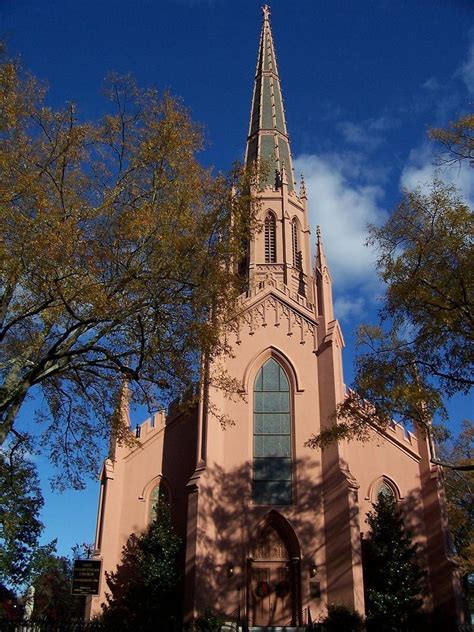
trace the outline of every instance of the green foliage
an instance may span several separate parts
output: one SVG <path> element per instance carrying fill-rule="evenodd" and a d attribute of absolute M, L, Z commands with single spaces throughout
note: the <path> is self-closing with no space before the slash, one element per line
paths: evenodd
<path fill-rule="evenodd" d="M 4 447 L 0 454 L 0 581 L 17 588 L 29 579 L 42 550 L 38 543 L 43 527 L 39 515 L 44 503 L 39 483 L 36 467 L 28 457 L 28 445 L 22 441 Z"/>
<path fill-rule="evenodd" d="M 106 574 L 107 583 L 110 593 L 105 594 L 107 602 L 104 606 L 103 621 L 109 630 L 126 631 L 134 629 L 145 630 L 159 629 L 157 626 L 171 620 L 176 609 L 175 590 L 180 579 L 177 559 L 180 548 L 180 539 L 175 535 L 171 520 L 169 509 L 164 502 L 160 502 L 158 516 L 151 524 L 147 531 L 141 535 L 132 534 L 123 549 L 121 562 L 116 571 Z"/>
<path fill-rule="evenodd" d="M 372 226 L 370 230 L 370 241 L 378 248 L 379 254 L 377 265 L 379 274 L 387 286 L 386 299 L 382 317 L 391 322 L 393 335 L 399 334 L 389 345 L 392 354 L 399 354 L 406 368 L 412 360 L 420 377 L 435 375 L 449 395 L 459 391 L 466 392 L 473 384 L 471 372 L 474 334 L 472 311 L 474 304 L 472 270 L 474 259 L 472 240 L 474 225 L 473 213 L 454 188 L 435 180 L 427 195 L 418 190 L 406 192 L 404 198 L 386 224 L 379 228 Z M 406 356 L 406 349 L 412 353 Z"/>
<path fill-rule="evenodd" d="M 360 614 L 343 605 L 331 604 L 328 607 L 328 615 L 322 620 L 323 632 L 358 632 L 364 630 L 364 619 Z"/>
<path fill-rule="evenodd" d="M 337 413 L 340 423 L 325 433 L 310 439 L 310 446 L 321 446 L 339 438 L 368 439 L 371 425 L 383 429 L 392 420 L 415 423 L 421 431 L 431 433 L 431 421 L 437 414 L 446 419 L 444 399 L 458 393 L 467 394 L 472 387 L 472 359 L 474 355 L 474 290 L 472 237 L 474 226 L 472 211 L 461 199 L 453 187 L 436 180 L 427 194 L 419 190 L 406 192 L 404 198 L 387 222 L 381 227 L 370 227 L 370 241 L 378 250 L 377 271 L 386 285 L 385 302 L 380 314 L 380 323 L 374 326 L 362 325 L 359 331 L 359 343 L 364 351 L 357 357 L 354 389 L 340 406 Z"/>
<path fill-rule="evenodd" d="M 444 484 L 449 522 L 449 529 L 453 540 L 454 550 L 459 567 L 466 583 L 469 576 L 474 576 L 474 471 L 461 471 L 446 469 L 444 473 Z M 453 440 L 446 440 L 439 446 L 438 453 L 442 459 L 460 463 L 472 463 L 474 458 L 474 425 L 471 421 L 465 420 L 462 425 L 460 435 Z"/>
<path fill-rule="evenodd" d="M 429 130 L 429 137 L 438 142 L 443 151 L 439 159 L 440 164 L 448 164 L 468 160 L 473 167 L 474 165 L 474 114 L 468 114 L 449 124 L 446 129 L 438 128 Z"/>
<path fill-rule="evenodd" d="M 23 610 L 18 603 L 17 597 L 13 591 L 7 588 L 4 584 L 0 583 L 0 620 L 12 621 L 21 619 L 23 614 Z"/>
<path fill-rule="evenodd" d="M 97 441 L 108 436 L 121 386 L 126 379 L 133 402 L 155 408 L 168 402 L 197 381 L 202 354 L 212 355 L 227 351 L 224 332 L 236 314 L 242 280 L 233 272 L 252 229 L 256 200 L 248 195 L 256 178 L 237 168 L 229 177 L 217 176 L 197 163 L 197 154 L 202 147 L 202 134 L 178 99 L 139 88 L 130 77 L 110 76 L 105 92 L 108 112 L 100 121 L 83 123 L 72 103 L 59 112 L 45 106 L 43 89 L 13 61 L 0 58 L 0 206 L 2 210 L 0 236 L 0 444 L 15 427 L 18 412 L 33 387 L 39 389 L 46 404 L 42 420 L 51 459 L 63 469 L 58 482 L 80 486 L 84 472 L 94 470 L 98 458 Z M 126 440 L 120 426 L 114 427 L 119 439 Z"/>
<path fill-rule="evenodd" d="M 472 210 L 456 189 L 436 178 L 427 191 L 420 189 L 405 191 L 402 199 L 383 226 L 369 226 L 368 244 L 374 247 L 378 254 L 376 265 L 378 275 L 385 284 L 385 297 L 378 324 L 360 326 L 358 340 L 361 350 L 356 360 L 354 389 L 337 410 L 338 424 L 307 441 L 310 447 L 320 447 L 339 439 L 367 440 L 371 435 L 371 426 L 383 430 L 391 420 L 413 423 L 431 440 L 431 421 L 438 416 L 446 421 L 446 399 L 457 393 L 468 394 L 473 387 L 474 327 L 474 252 L 473 248 L 474 218 Z M 449 128 L 432 130 L 430 134 L 445 150 L 440 163 L 467 161 L 474 167 L 474 115 L 468 115 L 450 124 Z M 473 464 L 463 463 L 462 469 L 474 468 Z M 431 461 L 437 463 L 432 450 Z M 457 464 L 442 462 L 447 467 Z"/>
<path fill-rule="evenodd" d="M 81 619 L 84 615 L 85 602 L 83 597 L 71 595 L 73 570 L 73 562 L 66 557 L 58 556 L 51 552 L 42 556 L 37 565 L 37 573 L 32 583 L 35 589 L 34 598 L 33 619 L 44 619 L 50 622 L 68 621 L 74 618 Z"/>
<path fill-rule="evenodd" d="M 420 619 L 421 597 L 423 574 L 416 562 L 416 548 L 412 545 L 409 533 L 405 530 L 400 513 L 393 499 L 386 495 L 380 494 L 372 512 L 367 513 L 367 521 L 370 527 L 370 532 L 367 538 L 363 540 L 363 559 L 365 598 L 368 629 L 375 632 L 386 630 L 408 630 Z"/>
<path fill-rule="evenodd" d="M 195 632 L 219 632 L 220 628 L 224 624 L 226 620 L 224 616 L 214 613 L 211 609 L 207 609 L 203 614 L 198 617 L 194 623 L 194 628 Z"/>

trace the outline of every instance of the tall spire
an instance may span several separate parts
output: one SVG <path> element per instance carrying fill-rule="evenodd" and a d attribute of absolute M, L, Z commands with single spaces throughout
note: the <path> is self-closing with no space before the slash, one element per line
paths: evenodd
<path fill-rule="evenodd" d="M 268 4 L 262 7 L 263 21 L 259 47 L 250 121 L 246 152 L 246 164 L 250 165 L 256 161 L 265 162 L 269 168 L 266 184 L 273 187 L 276 181 L 281 181 L 281 173 L 284 167 L 288 175 L 288 189 L 293 192 L 294 188 L 292 162 L 279 77 L 269 17 L 270 11 Z"/>

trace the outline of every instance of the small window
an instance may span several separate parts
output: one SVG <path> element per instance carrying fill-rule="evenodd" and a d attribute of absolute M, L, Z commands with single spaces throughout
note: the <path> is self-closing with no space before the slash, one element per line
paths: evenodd
<path fill-rule="evenodd" d="M 269 505 L 284 505 L 292 503 L 292 477 L 290 392 L 288 379 L 282 368 L 272 357 L 261 368 L 256 378 L 254 388 L 254 424 L 253 499 L 255 503 Z"/>
<path fill-rule="evenodd" d="M 276 263 L 276 221 L 275 217 L 273 213 L 269 212 L 265 218 L 264 227 L 265 251 L 265 263 Z"/>
<path fill-rule="evenodd" d="M 292 252 L 293 266 L 298 269 L 301 269 L 302 265 L 300 248 L 299 241 L 299 228 L 298 221 L 295 217 L 291 223 L 292 248 Z"/>

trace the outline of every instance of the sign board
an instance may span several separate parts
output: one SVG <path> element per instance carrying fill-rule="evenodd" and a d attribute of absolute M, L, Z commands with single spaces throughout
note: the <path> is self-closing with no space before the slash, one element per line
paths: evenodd
<path fill-rule="evenodd" d="M 101 567 L 101 560 L 75 560 L 74 567 L 72 593 L 74 595 L 97 595 L 99 592 L 99 583 Z"/>

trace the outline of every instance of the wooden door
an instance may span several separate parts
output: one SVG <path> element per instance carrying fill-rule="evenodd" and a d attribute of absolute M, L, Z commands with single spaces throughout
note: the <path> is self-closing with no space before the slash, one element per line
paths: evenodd
<path fill-rule="evenodd" d="M 283 625 L 292 621 L 292 598 L 293 592 L 289 564 L 278 562 L 256 562 L 252 569 L 251 594 L 251 617 L 254 625 Z"/>
<path fill-rule="evenodd" d="M 267 526 L 260 535 L 253 548 L 252 562 L 249 575 L 249 614 L 254 625 L 284 625 L 292 621 L 293 614 L 295 610 L 293 602 L 296 592 L 293 585 L 294 581 L 292 574 L 287 546 L 279 533 L 272 526 Z"/>

